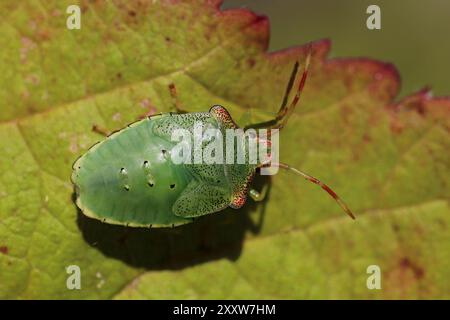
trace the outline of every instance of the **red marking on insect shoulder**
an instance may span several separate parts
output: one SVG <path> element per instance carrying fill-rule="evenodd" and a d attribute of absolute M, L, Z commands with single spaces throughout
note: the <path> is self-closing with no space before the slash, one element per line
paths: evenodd
<path fill-rule="evenodd" d="M 239 208 L 243 206 L 246 200 L 246 198 L 245 197 L 241 195 L 241 196 L 236 197 L 232 202 L 232 206 L 235 208 Z"/>
<path fill-rule="evenodd" d="M 228 127 L 236 128 L 237 126 L 234 122 L 226 109 L 220 106 L 216 106 L 212 109 L 212 113 L 213 113 L 215 118 L 221 122 L 222 122 Z"/>
<path fill-rule="evenodd" d="M 0 252 L 6 255 L 7 253 L 8 255 L 9 250 L 7 246 L 0 246 Z"/>

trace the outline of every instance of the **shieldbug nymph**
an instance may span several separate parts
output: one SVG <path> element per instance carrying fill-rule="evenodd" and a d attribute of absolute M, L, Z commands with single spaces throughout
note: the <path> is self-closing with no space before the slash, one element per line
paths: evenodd
<path fill-rule="evenodd" d="M 223 210 L 227 207 L 238 209 L 244 205 L 248 195 L 256 201 L 263 200 L 264 194 L 251 188 L 251 181 L 257 169 L 267 166 L 267 162 L 249 163 L 184 163 L 176 164 L 171 157 L 175 142 L 171 139 L 174 130 L 184 129 L 191 133 L 195 123 L 200 123 L 208 128 L 213 128 L 223 133 L 228 129 L 235 129 L 238 127 L 224 107 L 215 105 L 207 112 L 185 113 L 167 113 L 144 118 L 112 134 L 93 146 L 74 163 L 71 179 L 75 186 L 77 205 L 85 215 L 107 223 L 137 227 L 172 227 L 192 222 L 195 218 Z M 298 60 L 294 65 L 280 109 L 274 119 L 262 124 L 265 128 L 280 129 L 284 127 L 298 102 L 306 80 L 311 53 L 309 51 L 297 89 L 291 103 L 287 103 L 296 79 L 299 66 Z M 326 185 L 317 179 L 299 170 L 282 163 L 270 164 L 289 170 L 318 185 L 330 194 L 350 217 L 355 218 L 347 205 Z M 176 99 L 176 90 L 172 84 L 171 91 Z"/>

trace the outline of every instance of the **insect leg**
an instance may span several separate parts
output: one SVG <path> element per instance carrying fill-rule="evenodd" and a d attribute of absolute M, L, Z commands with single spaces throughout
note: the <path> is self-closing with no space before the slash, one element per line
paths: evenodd
<path fill-rule="evenodd" d="M 249 191 L 249 195 L 255 202 L 259 202 L 264 200 L 267 194 L 269 184 L 264 184 L 264 185 L 261 191 L 258 191 L 254 189 L 250 189 Z"/>
<path fill-rule="evenodd" d="M 266 211 L 267 202 L 263 202 L 263 201 L 269 193 L 269 192 L 271 185 L 270 183 L 264 183 L 260 192 L 254 189 L 250 189 L 248 193 L 251 198 L 256 202 L 262 202 L 259 212 L 259 217 L 256 219 L 258 220 L 250 219 L 249 230 L 254 234 L 258 234 L 261 230 L 264 223 L 264 222 Z"/>
<path fill-rule="evenodd" d="M 250 128 L 259 128 L 280 129 L 284 127 L 299 101 L 302 92 L 307 78 L 311 55 L 312 49 L 310 44 L 308 47 L 308 51 L 305 62 L 305 66 L 299 83 L 294 97 L 291 103 L 288 106 L 288 99 L 295 82 L 296 75 L 299 67 L 299 63 L 297 60 L 293 69 L 283 98 L 282 103 L 278 112 L 274 119 L 254 125 L 246 127 L 245 129 Z"/>
<path fill-rule="evenodd" d="M 186 113 L 188 112 L 184 110 L 178 96 L 175 84 L 174 83 L 170 83 L 168 87 L 169 87 L 169 91 L 172 99 L 173 101 L 173 106 L 172 108 L 178 113 Z"/>
<path fill-rule="evenodd" d="M 332 197 L 333 197 L 340 207 L 353 219 L 355 219 L 355 217 L 351 210 L 349 208 L 341 198 L 328 186 L 316 178 L 309 175 L 301 171 L 286 164 L 282 163 L 272 163 L 269 165 L 289 170 L 304 178 L 309 181 L 318 185 L 324 190 Z"/>
<path fill-rule="evenodd" d="M 107 129 L 100 126 L 96 124 L 95 123 L 92 127 L 92 131 L 102 135 L 106 137 L 110 135 L 111 133 L 111 131 L 107 130 Z"/>

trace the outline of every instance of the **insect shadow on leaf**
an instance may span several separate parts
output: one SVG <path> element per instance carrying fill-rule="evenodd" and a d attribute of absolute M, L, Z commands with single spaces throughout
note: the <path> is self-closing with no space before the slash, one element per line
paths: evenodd
<path fill-rule="evenodd" d="M 259 233 L 264 222 L 267 201 L 249 203 L 238 211 L 230 208 L 213 215 L 207 215 L 199 218 L 193 223 L 180 226 L 176 228 L 134 228 L 108 224 L 85 216 L 78 207 L 77 224 L 85 241 L 90 245 L 109 257 L 120 260 L 135 267 L 144 268 L 148 270 L 175 270 L 206 262 L 225 258 L 234 261 L 240 257 L 245 236 L 249 232 L 255 234 Z M 257 175 L 253 183 L 258 190 L 268 186 L 267 200 L 270 198 L 270 177 Z M 74 192 L 73 201 L 77 198 Z"/>

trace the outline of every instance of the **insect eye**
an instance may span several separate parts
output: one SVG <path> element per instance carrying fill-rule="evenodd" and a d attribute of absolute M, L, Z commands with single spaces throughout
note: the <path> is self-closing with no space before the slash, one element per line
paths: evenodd
<path fill-rule="evenodd" d="M 175 188 L 175 184 L 171 184 L 170 187 L 171 189 Z"/>

